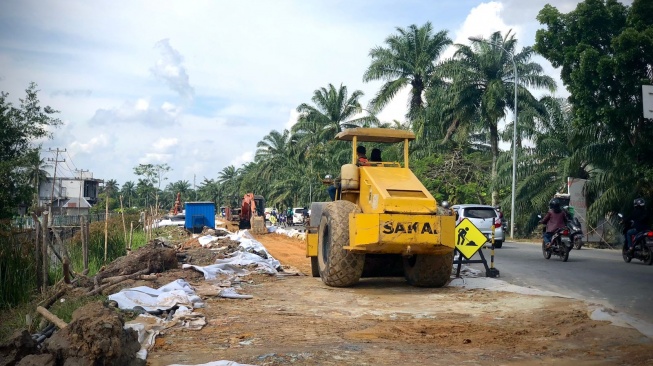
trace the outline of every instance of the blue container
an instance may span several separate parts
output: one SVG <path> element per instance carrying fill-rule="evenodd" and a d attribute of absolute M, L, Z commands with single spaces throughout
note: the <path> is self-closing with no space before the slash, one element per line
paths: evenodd
<path fill-rule="evenodd" d="M 212 202 L 185 202 L 185 228 L 194 233 L 200 233 L 204 226 L 215 229 L 215 204 Z"/>

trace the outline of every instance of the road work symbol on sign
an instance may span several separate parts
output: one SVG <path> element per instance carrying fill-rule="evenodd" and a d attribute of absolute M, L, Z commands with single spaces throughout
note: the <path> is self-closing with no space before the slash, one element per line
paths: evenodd
<path fill-rule="evenodd" d="M 457 237 L 456 244 L 456 248 L 465 258 L 469 259 L 486 243 L 487 239 L 485 236 L 469 219 L 465 218 L 457 225 L 455 230 Z"/>

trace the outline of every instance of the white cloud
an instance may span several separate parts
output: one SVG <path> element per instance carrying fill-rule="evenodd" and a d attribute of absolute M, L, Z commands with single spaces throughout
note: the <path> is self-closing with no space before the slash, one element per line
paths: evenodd
<path fill-rule="evenodd" d="M 191 98 L 195 92 L 189 81 L 189 77 L 187 73 L 186 68 L 182 65 L 183 61 L 182 55 L 170 45 L 170 40 L 166 38 L 157 42 L 155 46 L 160 52 L 161 58 L 157 59 L 155 66 L 150 69 L 154 76 L 166 82 L 169 87 L 181 96 L 185 98 Z"/>
<path fill-rule="evenodd" d="M 170 162 L 172 155 L 173 154 L 157 153 L 146 153 L 145 156 L 141 157 L 139 160 L 139 164 L 153 164 L 166 163 Z"/>
<path fill-rule="evenodd" d="M 290 108 L 289 117 L 287 121 L 284 126 L 284 129 L 286 129 L 290 131 L 292 128 L 297 122 L 300 114 L 295 108 L 291 109 Z"/>
<path fill-rule="evenodd" d="M 176 123 L 176 117 L 179 112 L 168 103 L 164 103 L 161 107 L 152 108 L 148 100 L 143 97 L 134 102 L 126 101 L 120 107 L 107 109 L 98 109 L 90 120 L 90 124 L 103 125 L 113 125 L 123 123 L 131 124 L 136 123 L 147 125 L 160 127 L 172 125 Z"/>
<path fill-rule="evenodd" d="M 103 134 L 92 138 L 86 142 L 74 141 L 70 144 L 71 151 L 71 155 L 74 156 L 79 152 L 88 153 L 92 153 L 98 149 L 107 147 L 109 145 L 107 136 Z"/>
<path fill-rule="evenodd" d="M 455 32 L 453 38 L 454 44 L 470 44 L 469 37 L 473 37 L 488 38 L 493 32 L 500 31 L 504 35 L 511 29 L 518 39 L 521 34 L 521 27 L 516 25 L 507 25 L 501 15 L 504 5 L 500 2 L 491 1 L 493 2 L 482 3 L 471 9 L 471 10 L 462 24 Z M 443 59 L 450 58 L 454 53 L 456 48 L 452 46 L 447 49 L 443 54 Z"/>
<path fill-rule="evenodd" d="M 142 99 L 138 99 L 134 105 L 134 109 L 137 111 L 145 111 L 149 109 L 149 102 L 147 99 L 141 98 Z"/>
<path fill-rule="evenodd" d="M 152 146 L 155 150 L 164 152 L 178 145 L 179 141 L 177 138 L 160 138 L 159 140 L 155 141 L 153 145 Z"/>
<path fill-rule="evenodd" d="M 239 167 L 244 164 L 253 161 L 254 157 L 254 152 L 252 151 L 246 151 L 230 161 L 230 165 L 234 165 L 235 167 Z"/>

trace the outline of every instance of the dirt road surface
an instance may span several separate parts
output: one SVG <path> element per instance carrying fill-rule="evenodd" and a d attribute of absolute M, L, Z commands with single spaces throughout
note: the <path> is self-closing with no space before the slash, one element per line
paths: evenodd
<path fill-rule="evenodd" d="M 402 278 L 364 278 L 358 286 L 350 288 L 329 288 L 318 279 L 306 276 L 274 277 L 254 274 L 244 280 L 242 293 L 254 295 L 253 299 L 243 300 L 208 298 L 203 312 L 208 323 L 201 331 L 172 331 L 157 338 L 155 346 L 148 356 L 148 365 L 197 364 L 220 360 L 259 365 L 471 365 L 494 364 L 537 365 L 546 364 L 569 365 L 653 365 L 653 342 L 632 328 L 617 327 L 606 321 L 591 321 L 587 304 L 578 300 L 456 287 L 427 289 L 408 286 Z M 268 234 L 256 237 L 277 260 L 306 274 L 310 274 L 310 266 L 302 241 L 277 234 Z M 196 285 L 204 281 L 195 277 L 189 281 Z"/>

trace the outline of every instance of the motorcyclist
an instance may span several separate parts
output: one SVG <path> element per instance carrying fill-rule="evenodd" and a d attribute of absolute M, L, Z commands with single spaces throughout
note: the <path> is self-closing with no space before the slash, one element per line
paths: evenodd
<path fill-rule="evenodd" d="M 504 216 L 500 205 L 496 205 L 495 207 L 495 211 L 496 210 L 501 221 L 503 222 Z"/>
<path fill-rule="evenodd" d="M 445 200 L 441 202 L 441 205 L 445 214 L 447 215 L 451 215 L 451 210 L 450 205 L 448 201 Z"/>
<path fill-rule="evenodd" d="M 645 200 L 642 198 L 638 198 L 633 201 L 634 209 L 629 220 L 626 221 L 626 223 L 630 223 L 630 227 L 626 233 L 626 244 L 629 252 L 633 252 L 634 246 L 632 241 L 632 237 L 638 233 L 647 229 L 647 217 L 645 207 Z"/>
<path fill-rule="evenodd" d="M 308 208 L 303 206 L 302 213 L 303 222 L 306 223 L 309 217 Z"/>
<path fill-rule="evenodd" d="M 555 198 L 549 202 L 549 210 L 545 216 L 538 222 L 541 224 L 545 224 L 546 226 L 543 235 L 543 239 L 548 248 L 549 247 L 554 233 L 559 229 L 565 227 L 568 219 L 566 213 L 561 208 L 559 199 Z"/>

